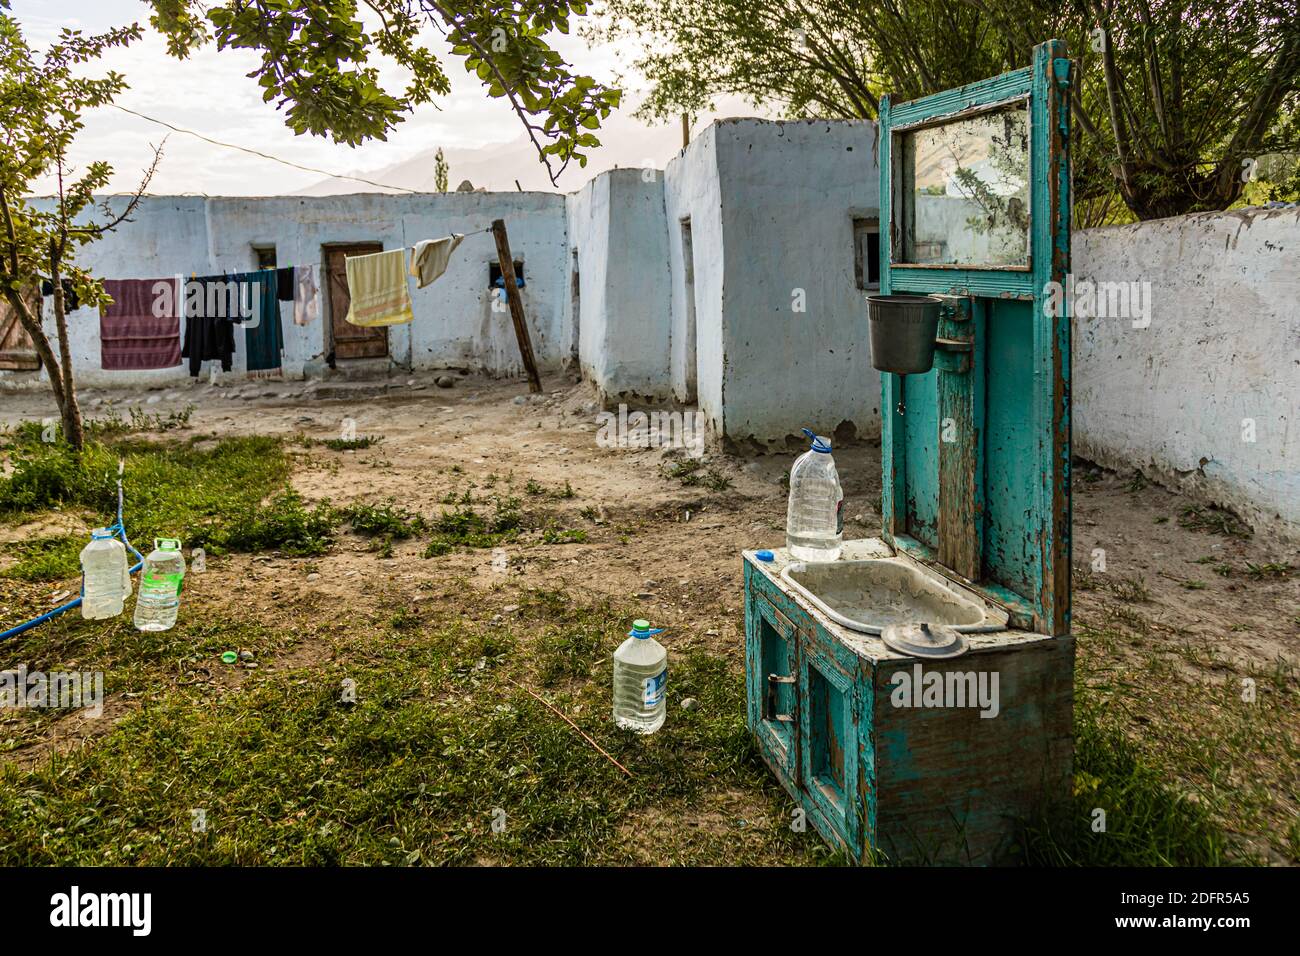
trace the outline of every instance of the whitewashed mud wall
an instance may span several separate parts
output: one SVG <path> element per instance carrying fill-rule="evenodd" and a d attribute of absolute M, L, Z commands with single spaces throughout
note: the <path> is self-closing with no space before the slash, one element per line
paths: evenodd
<path fill-rule="evenodd" d="M 803 445 L 800 429 L 807 426 L 823 434 L 874 434 L 880 429 L 880 380 L 870 361 L 866 293 L 856 287 L 852 220 L 879 216 L 879 180 L 874 123 L 813 121 L 779 122 L 748 119 L 719 122 L 715 127 L 723 247 L 720 251 L 724 271 L 720 341 L 701 335 L 701 353 L 720 377 L 722 432 L 730 442 L 779 443 L 792 436 Z"/>
<path fill-rule="evenodd" d="M 622 402 L 658 404 L 670 399 L 670 300 L 667 232 L 661 170 L 615 169 L 597 177 L 568 198 L 570 258 L 569 308 L 578 330 L 578 355 L 584 377 L 594 383 L 604 405 Z M 576 297 L 573 273 L 577 269 Z"/>
<path fill-rule="evenodd" d="M 1300 207 L 1274 210 L 1254 209 L 1183 217 L 1074 233 L 1073 262 L 1076 281 L 1150 282 L 1150 324 L 1142 329 L 1144 318 L 1075 318 L 1073 365 L 1074 442 L 1076 453 L 1115 468 L 1138 468 L 1151 477 L 1205 500 L 1228 505 L 1257 526 L 1300 539 L 1300 278 Z"/>
<path fill-rule="evenodd" d="M 422 239 L 486 228 L 496 217 L 506 220 L 513 256 L 524 263 L 526 285 L 522 292 L 536 356 L 543 366 L 555 366 L 572 357 L 572 317 L 566 312 L 567 236 L 564 196 L 541 193 L 453 193 L 408 195 L 358 194 L 329 197 L 218 198 L 146 197 L 131 222 L 86 250 L 80 262 L 100 277 L 117 279 L 204 275 L 251 270 L 256 267 L 255 245 L 274 245 L 278 265 L 314 263 L 323 269 L 323 244 L 377 241 L 387 249 L 407 247 Z M 408 282 L 415 317 L 412 324 L 389 328 L 390 359 L 396 367 L 414 369 L 462 366 L 498 375 L 516 374 L 522 369 L 508 310 L 492 310 L 488 274 L 497 252 L 491 234 L 469 235 L 453 255 L 447 273 L 427 289 L 417 290 L 413 279 Z M 98 386 L 144 386 L 187 381 L 187 367 L 145 372 L 101 371 L 97 311 L 82 308 L 69 316 L 75 367 L 83 384 Z M 327 315 L 305 327 L 293 325 L 288 304 L 283 305 L 285 343 L 284 374 L 301 377 L 306 362 L 325 353 Z M 234 373 L 244 370 L 243 336 L 237 330 Z"/>

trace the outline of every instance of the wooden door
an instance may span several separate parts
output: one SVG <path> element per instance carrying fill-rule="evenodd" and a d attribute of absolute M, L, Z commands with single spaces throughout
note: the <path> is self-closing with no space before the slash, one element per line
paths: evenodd
<path fill-rule="evenodd" d="M 388 353 L 387 327 L 360 327 L 345 321 L 351 303 L 345 264 L 347 257 L 383 252 L 383 245 L 376 243 L 364 243 L 345 246 L 333 246 L 326 249 L 326 266 L 334 357 L 339 360 L 385 357 Z"/>
<path fill-rule="evenodd" d="M 40 368 L 40 360 L 29 335 L 20 322 L 18 315 L 4 298 L 0 298 L 0 370 L 36 370 Z M 42 301 L 38 289 L 34 286 L 26 297 L 29 308 L 34 316 L 40 317 Z"/>

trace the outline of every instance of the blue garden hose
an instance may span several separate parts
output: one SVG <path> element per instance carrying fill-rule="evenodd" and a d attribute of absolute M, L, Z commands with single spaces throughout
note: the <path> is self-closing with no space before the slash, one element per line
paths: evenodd
<path fill-rule="evenodd" d="M 84 574 L 81 595 L 69 602 L 15 627 L 0 633 L 0 641 L 18 635 L 81 605 L 84 595 Z M 125 531 L 122 514 L 123 506 L 123 493 L 121 475 L 123 463 L 119 462 L 119 477 L 117 482 L 118 500 L 116 522 L 105 530 L 117 533 L 128 550 L 138 559 L 138 563 L 129 569 L 130 574 L 136 574 L 143 565 L 144 559 L 140 552 L 130 543 Z"/>

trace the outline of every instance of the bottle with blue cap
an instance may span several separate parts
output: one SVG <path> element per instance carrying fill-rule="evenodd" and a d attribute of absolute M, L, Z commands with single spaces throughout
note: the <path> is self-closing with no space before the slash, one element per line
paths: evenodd
<path fill-rule="evenodd" d="M 796 460 L 791 471 L 787 518 L 787 545 L 792 559 L 809 562 L 827 562 L 836 560 L 840 556 L 843 524 L 842 512 L 843 496 L 831 450 L 831 441 L 804 427 L 803 431 L 811 440 L 811 449 Z"/>
<path fill-rule="evenodd" d="M 653 734 L 664 724 L 666 713 L 667 651 L 653 636 L 663 629 L 652 629 L 646 620 L 639 619 L 633 622 L 633 629 L 614 654 L 613 675 L 613 717 L 617 726 L 643 734 Z"/>

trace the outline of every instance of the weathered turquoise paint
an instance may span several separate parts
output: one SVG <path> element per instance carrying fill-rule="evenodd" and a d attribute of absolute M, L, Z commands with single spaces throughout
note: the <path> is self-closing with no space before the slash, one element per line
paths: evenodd
<path fill-rule="evenodd" d="M 1063 282 L 1069 269 L 1069 63 L 1058 40 L 1037 46 L 1029 68 L 903 104 L 883 100 L 880 117 L 881 221 L 889 225 L 889 239 L 882 243 L 881 291 L 950 295 L 939 335 L 971 343 L 971 351 L 939 354 L 934 372 L 906 379 L 906 415 L 898 416 L 898 376 L 882 374 L 883 537 L 886 542 L 1008 608 L 1011 630 L 973 642 L 971 652 L 950 662 L 928 662 L 926 669 L 995 671 L 1002 676 L 1003 709 L 997 720 L 983 721 L 969 711 L 946 708 L 910 710 L 891 706 L 891 679 L 910 663 L 876 640 L 849 635 L 784 589 L 784 583 L 750 552 L 744 558 L 747 720 L 764 758 L 820 835 L 862 861 L 881 851 L 894 858 L 991 863 L 1004 852 L 1015 814 L 1068 794 L 1072 755 L 1073 642 L 1069 635 L 1069 314 L 1047 315 L 1042 306 L 1049 281 Z M 1030 140 L 1030 262 L 1023 268 L 915 268 L 895 261 L 893 158 L 897 131 L 1018 100 L 1027 102 Z M 939 438 L 944 416 L 956 420 L 967 446 L 945 449 Z M 959 574 L 941 558 L 967 568 Z"/>
<path fill-rule="evenodd" d="M 974 442 L 981 515 L 966 527 L 982 559 L 982 578 L 990 596 L 1007 597 L 1032 618 L 1032 626 L 1045 633 L 1066 634 L 1069 616 L 1069 314 L 1047 315 L 1043 309 L 1049 281 L 1063 282 L 1069 267 L 1069 237 L 1068 86 L 1070 65 L 1058 40 L 1036 46 L 1033 65 L 996 78 L 905 103 L 882 102 L 880 126 L 881 216 L 889 225 L 889 241 L 881 242 L 881 291 L 970 296 L 984 327 L 976 339 L 977 372 L 985 382 L 975 404 L 983 426 L 970 422 Z M 905 130 L 1016 102 L 1028 103 L 1030 150 L 1030 262 L 1028 267 L 975 268 L 915 267 L 894 260 L 900 244 L 894 159 L 898 138 Z M 939 546 L 933 530 L 938 512 L 948 505 L 940 491 L 936 453 L 941 389 L 921 385 L 918 375 L 906 378 L 906 416 L 898 416 L 899 377 L 882 374 L 882 431 L 883 509 L 887 539 L 932 560 Z"/>

